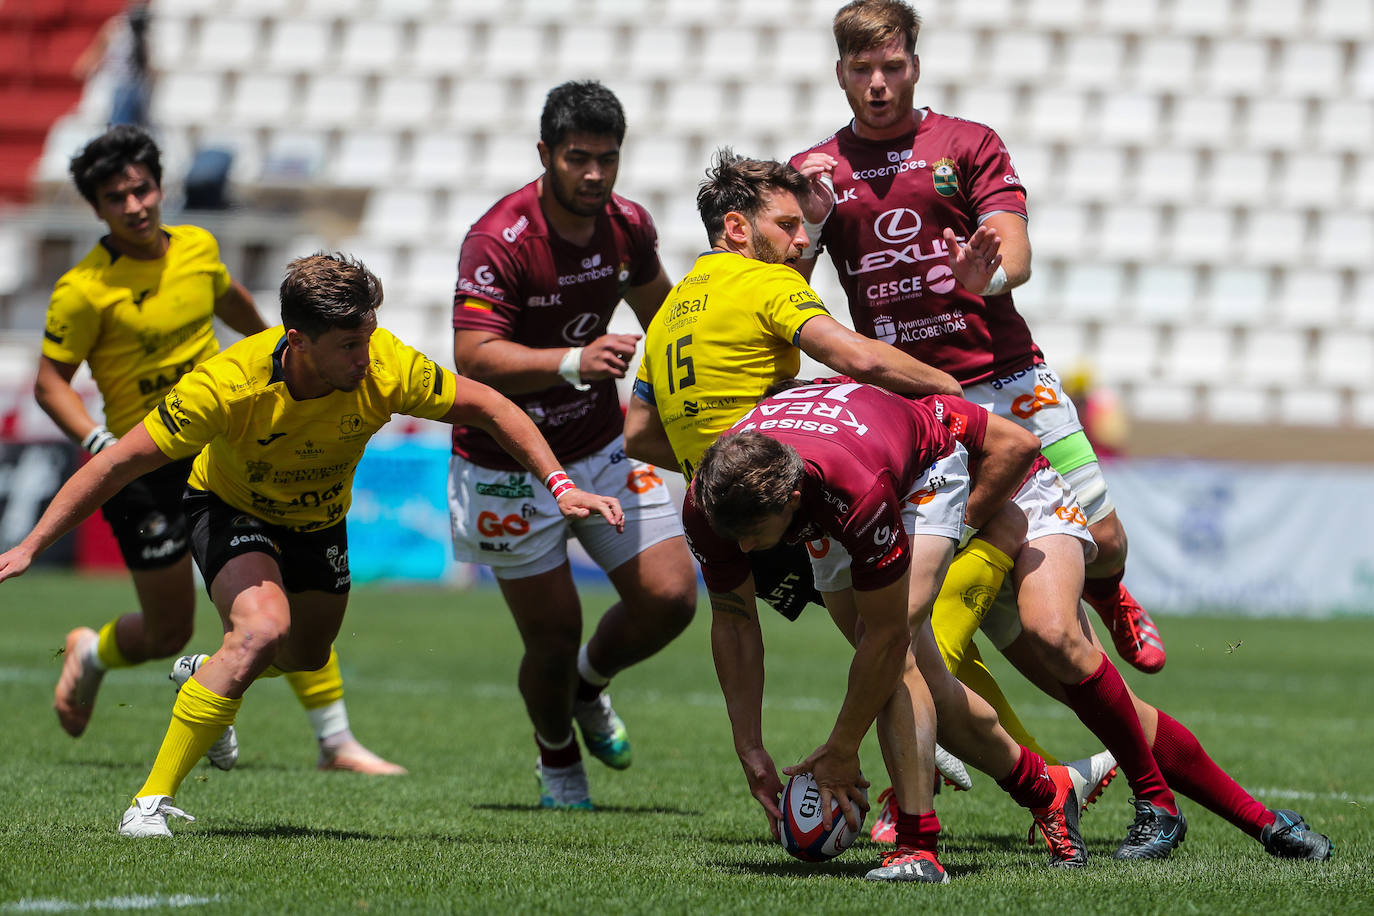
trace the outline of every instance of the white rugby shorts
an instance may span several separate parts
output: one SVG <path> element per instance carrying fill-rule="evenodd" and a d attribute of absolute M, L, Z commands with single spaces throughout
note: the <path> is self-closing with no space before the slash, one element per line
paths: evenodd
<path fill-rule="evenodd" d="M 935 536 L 949 538 L 957 544 L 961 536 L 970 485 L 967 454 L 962 444 L 957 442 L 951 454 L 936 461 L 903 501 L 902 512 L 903 526 L 909 536 Z M 852 558 L 840 543 L 831 537 L 807 543 L 817 590 L 823 593 L 843 590 L 852 587 L 851 566 Z"/>
<path fill-rule="evenodd" d="M 1045 467 L 1024 482 L 1012 499 L 1026 515 L 1028 526 L 1026 542 L 1054 534 L 1063 534 L 1082 540 L 1085 563 L 1096 557 L 1097 547 L 1088 529 L 1088 520 L 1066 482 L 1053 468 Z M 1009 576 L 987 613 L 980 628 L 998 650 L 1004 649 L 1020 634 L 1021 628 L 1014 588 Z"/>
<path fill-rule="evenodd" d="M 575 536 L 592 559 L 608 573 L 655 544 L 683 534 L 681 522 L 668 489 L 654 467 L 626 456 L 622 439 L 617 439 L 593 454 L 567 464 L 563 470 L 580 489 L 619 499 L 625 516 L 625 532 L 617 532 L 597 512 L 582 520 L 563 517 L 552 494 L 531 473 L 489 469 L 452 455 L 448 480 L 448 498 L 454 559 L 488 565 L 499 579 L 527 578 L 557 568 L 567 561 L 567 539 Z"/>
<path fill-rule="evenodd" d="M 1047 364 L 1031 366 L 1007 376 L 992 379 L 965 387 L 963 398 L 981 406 L 989 412 L 1013 421 L 1037 436 L 1044 447 L 1083 429 L 1073 402 L 1064 392 L 1059 378 Z"/>

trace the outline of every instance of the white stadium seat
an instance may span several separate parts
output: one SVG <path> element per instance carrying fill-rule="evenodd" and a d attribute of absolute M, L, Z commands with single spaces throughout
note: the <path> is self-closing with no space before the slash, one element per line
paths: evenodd
<path fill-rule="evenodd" d="M 264 66 L 271 70 L 290 73 L 301 72 L 318 72 L 328 66 L 333 54 L 333 23 L 327 20 L 304 18 L 284 18 L 276 21 L 264 51 Z"/>
<path fill-rule="evenodd" d="M 1293 260 L 1293 252 L 1299 250 L 1306 252 L 1314 241 L 1307 233 L 1307 220 L 1304 213 L 1291 209 L 1250 209 L 1244 216 L 1240 244 L 1234 255 L 1247 264 L 1285 266 Z"/>
<path fill-rule="evenodd" d="M 618 60 L 624 45 L 620 28 L 602 20 L 568 22 L 556 29 L 551 59 L 550 88 L 557 78 L 583 79 L 596 77 L 607 78 L 615 69 L 607 69 L 607 63 Z M 527 32 L 524 41 L 535 41 L 535 33 Z M 497 54 L 488 59 L 497 60 Z"/>
<path fill-rule="evenodd" d="M 389 188 L 378 188 L 368 199 L 361 227 L 367 237 L 386 242 L 415 242 L 424 240 L 429 233 L 432 220 L 436 216 L 433 195 L 425 191 Z"/>
<path fill-rule="evenodd" d="M 1243 8 L 1243 14 L 1240 18 L 1240 27 L 1246 34 L 1262 38 L 1291 38 L 1302 34 L 1308 23 L 1304 0 L 1247 0 Z"/>
<path fill-rule="evenodd" d="M 1235 108 L 1230 98 L 1221 96 L 1185 95 L 1175 99 L 1167 136 L 1174 144 L 1187 144 L 1212 148 L 1225 148 L 1230 146 L 1234 136 Z"/>
<path fill-rule="evenodd" d="M 331 127 L 360 127 L 359 119 L 366 106 L 367 95 L 365 78 L 355 75 L 328 74 L 312 76 L 307 83 L 301 108 L 302 123 L 310 126 Z"/>
<path fill-rule="evenodd" d="M 1326 99 L 1319 106 L 1315 132 L 1321 149 L 1349 153 L 1363 153 L 1374 147 L 1374 107 L 1368 101 L 1349 98 Z"/>
<path fill-rule="evenodd" d="M 383 126 L 404 127 L 420 130 L 432 124 L 438 112 L 438 87 L 435 80 L 426 76 L 393 76 L 379 78 L 372 118 L 373 122 Z"/>
<path fill-rule="evenodd" d="M 1283 272 L 1276 298 L 1278 316 L 1285 326 L 1299 328 L 1313 328 L 1336 327 L 1342 323 L 1347 313 L 1343 279 L 1340 271 L 1313 267 L 1297 267 Z"/>
<path fill-rule="evenodd" d="M 1055 63 L 1053 42 L 1049 34 L 1015 30 L 1002 29 L 993 33 L 988 55 L 983 60 L 983 66 L 994 81 L 1006 84 L 1025 83 L 1039 84 L 1045 80 Z"/>
<path fill-rule="evenodd" d="M 1167 146 L 1157 146 L 1144 148 L 1138 157 L 1132 183 L 1136 198 L 1143 201 L 1162 204 L 1197 199 L 1204 196 L 1205 189 L 1200 177 L 1200 156 L 1190 149 Z"/>
<path fill-rule="evenodd" d="M 1141 266 L 1137 271 L 1130 301 L 1130 313 L 1135 320 L 1146 322 L 1170 323 L 1182 320 L 1194 314 L 1194 304 L 1197 293 L 1197 272 L 1193 268 L 1170 264 L 1155 264 Z"/>
<path fill-rule="evenodd" d="M 476 54 L 476 30 L 471 27 L 452 23 L 431 22 L 416 30 L 415 41 L 405 61 L 406 67 L 414 72 L 435 75 L 452 75 L 459 79 L 475 76 L 468 66 L 471 57 Z"/>
<path fill-rule="evenodd" d="M 1069 34 L 1065 36 L 1061 77 L 1065 84 L 1090 89 L 1115 89 L 1119 87 L 1125 58 L 1124 41 L 1117 36 L 1102 34 Z M 1074 20 L 1066 14 L 1055 20 L 1062 27 L 1063 23 Z M 1061 0 L 1050 0 L 1056 6 L 1061 5 Z"/>
<path fill-rule="evenodd" d="M 1088 120 L 1088 94 L 1076 88 L 1056 88 L 1041 89 L 1032 94 L 1024 125 L 1025 132 L 1034 139 L 1042 142 L 1061 141 L 1079 141 L 1097 122 Z M 991 126 L 998 128 L 998 122 L 991 122 Z"/>
<path fill-rule="evenodd" d="M 1241 128 L 1243 140 L 1252 149 L 1306 149 L 1309 143 L 1305 124 L 1307 105 L 1302 100 L 1281 98 L 1257 98 L 1249 99 L 1244 107 Z"/>
<path fill-rule="evenodd" d="M 212 70 L 240 71 L 250 69 L 257 64 L 261 32 L 261 21 L 255 18 L 210 18 L 202 22 L 197 39 L 191 53 L 197 67 Z"/>
<path fill-rule="evenodd" d="M 1189 0 L 1182 2 L 1176 1 L 1166 5 L 1167 14 L 1163 17 L 1165 30 L 1179 35 L 1194 35 L 1208 37 L 1229 35 L 1234 33 L 1235 25 L 1231 15 L 1231 0 Z"/>
<path fill-rule="evenodd" d="M 1345 41 L 1353 35 L 1361 35 L 1368 36 L 1374 32 L 1374 5 L 1358 0 L 1314 0 L 1317 10 L 1310 20 L 1312 29 L 1321 37 Z"/>
<path fill-rule="evenodd" d="M 1132 414 L 1142 419 L 1163 422 L 1186 422 L 1200 418 L 1202 406 L 1195 388 L 1165 381 L 1138 386 L 1132 392 L 1129 399 Z"/>
<path fill-rule="evenodd" d="M 691 31 L 663 25 L 642 24 L 632 29 L 628 47 L 619 52 L 625 62 L 629 75 L 638 79 L 653 78 L 687 78 L 695 73 L 691 44 Z"/>
<path fill-rule="evenodd" d="M 1220 151 L 1213 156 L 1208 176 L 1201 186 L 1204 198 L 1220 205 L 1250 205 L 1264 201 L 1273 189 L 1269 181 L 1270 169 L 1270 154 L 1263 152 L 1243 149 Z"/>
<path fill-rule="evenodd" d="M 1205 394 L 1205 410 L 1207 419 L 1213 422 L 1231 424 L 1255 424 L 1272 422 L 1276 413 L 1275 396 L 1260 386 L 1243 384 L 1231 385 L 1209 385 Z"/>
<path fill-rule="evenodd" d="M 341 70 L 353 73 L 391 73 L 401 69 L 404 63 L 401 26 L 395 24 L 363 19 L 345 22 L 343 26 L 341 45 L 337 60 Z"/>
<path fill-rule="evenodd" d="M 1336 390 L 1316 388 L 1280 388 L 1278 393 L 1277 423 L 1298 426 L 1336 426 L 1342 424 L 1344 417 L 1340 394 Z"/>
<path fill-rule="evenodd" d="M 1159 345 L 1159 331 L 1154 325 L 1118 322 L 1105 325 L 1100 329 L 1094 352 L 1103 382 L 1107 384 L 1124 383 L 1143 383 L 1156 378 L 1158 371 Z"/>
<path fill-rule="evenodd" d="M 1196 73 L 1199 57 L 1199 40 L 1191 37 L 1159 34 L 1144 36 L 1139 42 L 1134 67 L 1129 73 L 1129 83 L 1140 89 L 1160 91 L 1173 91 L 1196 90 Z M 1124 3 L 1107 6 L 1128 6 L 1132 4 Z"/>
<path fill-rule="evenodd" d="M 1236 363 L 1236 372 L 1239 380 L 1253 385 L 1264 384 L 1274 385 L 1289 379 L 1303 379 L 1308 373 L 1307 356 L 1308 347 L 1306 334 L 1292 329 L 1257 327 L 1249 330 L 1239 348 Z"/>
<path fill-rule="evenodd" d="M 1123 91 L 1105 93 L 1095 123 L 1102 139 L 1125 144 L 1139 144 L 1149 146 L 1157 143 L 1163 128 L 1162 105 L 1160 97 L 1152 93 Z"/>
<path fill-rule="evenodd" d="M 1328 211 L 1321 214 L 1315 242 L 1315 248 L 1318 262 L 1326 266 L 1355 268 L 1367 266 L 1374 248 L 1374 216 L 1367 212 Z"/>
<path fill-rule="evenodd" d="M 1251 39 L 1220 39 L 1212 41 L 1203 67 L 1202 86 L 1208 91 L 1221 94 L 1233 93 L 1251 95 L 1258 95 L 1267 89 L 1271 73 L 1271 64 L 1267 42 Z"/>
<path fill-rule="evenodd" d="M 1123 312 L 1124 292 L 1124 281 L 1121 268 L 1114 264 L 1099 262 L 1089 262 L 1080 264 L 1070 264 L 1065 267 L 1058 297 L 1061 306 L 1059 314 L 1072 319 L 1108 322 L 1115 319 Z"/>
<path fill-rule="evenodd" d="M 1367 389 L 1374 384 L 1374 337 L 1368 333 L 1343 328 L 1327 329 L 1319 335 L 1314 356 L 1314 375 L 1320 381 L 1327 384 L 1359 387 Z"/>
<path fill-rule="evenodd" d="M 1335 41 L 1286 41 L 1280 45 L 1280 62 L 1277 75 L 1276 87 L 1282 94 L 1290 96 L 1314 96 L 1321 97 L 1341 95 L 1344 72 L 1343 48 Z"/>
<path fill-rule="evenodd" d="M 1216 324 L 1254 325 L 1262 323 L 1269 313 L 1270 291 L 1270 278 L 1268 269 L 1257 268 L 1221 266 L 1212 270 L 1206 292 L 1202 299 L 1203 312 L 1207 319 Z"/>
<path fill-rule="evenodd" d="M 1160 242 L 1162 235 L 1162 217 L 1158 207 L 1147 204 L 1122 204 L 1105 208 L 1096 247 L 1105 257 L 1124 262 L 1153 262 L 1160 252 Z"/>
<path fill-rule="evenodd" d="M 213 123 L 222 117 L 223 79 L 219 73 L 194 72 L 171 72 L 162 76 L 152 97 L 151 114 L 156 123 L 173 126 Z"/>
<path fill-rule="evenodd" d="M 1194 383 L 1219 383 L 1226 379 L 1234 370 L 1234 336 L 1230 329 L 1186 324 L 1174 327 L 1161 369 L 1163 378 L 1171 382 Z"/>
<path fill-rule="evenodd" d="M 1178 263 L 1210 263 L 1223 261 L 1230 257 L 1234 249 L 1234 221 L 1230 212 L 1224 209 L 1212 207 L 1180 207 L 1175 212 L 1172 226 L 1166 235 L 1166 254 Z"/>
<path fill-rule="evenodd" d="M 416 135 L 407 176 L 409 183 L 422 187 L 451 188 L 464 181 L 468 171 L 468 164 L 473 158 L 473 145 L 471 133 L 463 131 L 426 131 Z"/>
<path fill-rule="evenodd" d="M 1078 204 L 1062 202 L 1056 197 L 1036 206 L 1028 219 L 1028 232 L 1034 253 L 1052 257 L 1081 258 L 1089 248 L 1087 210 Z"/>
<path fill-rule="evenodd" d="M 387 182 L 400 172 L 401 164 L 399 133 L 360 128 L 343 132 L 336 155 L 329 164 L 327 178 L 334 183 L 351 187 L 369 187 Z"/>
<path fill-rule="evenodd" d="M 1060 177 L 1062 189 L 1056 187 L 1056 191 L 1071 199 L 1117 201 L 1124 194 L 1127 178 L 1125 156 L 1121 148 L 1113 146 L 1074 145 L 1068 149 L 1067 161 Z"/>
<path fill-rule="evenodd" d="M 274 74 L 246 73 L 237 78 L 228 113 L 231 122 L 242 125 L 270 127 L 298 122 L 294 82 L 292 77 Z"/>

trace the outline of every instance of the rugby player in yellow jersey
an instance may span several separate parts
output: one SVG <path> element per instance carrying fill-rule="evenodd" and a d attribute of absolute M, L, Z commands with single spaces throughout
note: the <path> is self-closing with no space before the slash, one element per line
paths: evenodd
<path fill-rule="evenodd" d="M 25 572 L 34 557 L 135 477 L 178 459 L 195 455 L 186 497 L 192 552 L 224 625 L 224 643 L 180 688 L 169 727 L 149 777 L 122 818 L 118 832 L 128 837 L 169 836 L 168 815 L 190 818 L 171 802 L 197 760 L 234 720 L 245 690 L 258 676 L 319 668 L 326 663 L 345 612 L 350 583 L 345 520 L 354 472 L 369 439 L 396 413 L 484 428 L 552 492 L 564 516 L 586 518 L 594 511 L 623 531 L 624 517 L 617 501 L 576 489 L 528 416 L 492 388 L 454 375 L 376 326 L 382 286 L 366 267 L 344 256 L 317 254 L 291 262 L 281 288 L 282 325 L 245 339 L 196 367 L 175 384 L 151 413 L 116 443 L 100 452 L 63 486 L 28 537 L 0 557 L 0 581 Z"/>
<path fill-rule="evenodd" d="M 39 404 L 66 434 L 95 455 L 139 423 L 181 376 L 219 350 L 212 319 L 218 317 L 239 334 L 249 335 L 267 328 L 246 288 L 230 278 L 212 234 L 196 226 L 163 226 L 160 152 L 151 138 L 137 127 L 119 126 L 94 139 L 70 162 L 73 180 L 109 233 L 55 284 L 34 389 Z M 104 672 L 178 654 L 192 637 L 196 597 L 182 499 L 192 459 L 189 455 L 132 482 L 102 506 L 134 583 L 140 609 L 107 622 L 98 632 L 84 625 L 69 632 L 54 704 L 61 726 L 75 737 L 85 732 Z M 308 715 L 320 747 L 319 767 L 379 774 L 405 773 L 405 769 L 372 753 L 351 735 L 337 659 L 318 671 L 294 673 L 287 678 Z M 82 361 L 87 362 L 104 401 L 105 424 L 93 420 L 70 383 Z M 237 737 L 229 728 L 207 755 L 215 766 L 228 770 L 237 759 Z M 183 656 L 173 668 L 173 681 L 184 680 L 204 656 Z"/>

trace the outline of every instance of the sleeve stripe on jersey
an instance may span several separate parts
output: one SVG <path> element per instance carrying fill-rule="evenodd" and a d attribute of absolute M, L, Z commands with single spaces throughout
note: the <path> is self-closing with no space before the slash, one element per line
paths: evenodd
<path fill-rule="evenodd" d="M 171 434 L 175 435 L 179 433 L 180 429 L 180 425 L 170 413 L 167 409 L 165 403 L 160 403 L 158 407 L 159 416 L 165 426 Z"/>
<path fill-rule="evenodd" d="M 56 344 L 63 344 L 64 338 L 53 333 L 53 332 L 44 330 L 44 338 Z"/>
<path fill-rule="evenodd" d="M 430 364 L 433 368 L 433 372 L 435 377 L 434 390 L 435 397 L 441 397 L 443 393 L 445 371 L 431 360 Z"/>

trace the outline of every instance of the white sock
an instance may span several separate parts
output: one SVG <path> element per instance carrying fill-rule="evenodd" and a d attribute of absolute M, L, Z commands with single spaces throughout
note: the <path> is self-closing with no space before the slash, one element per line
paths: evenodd
<path fill-rule="evenodd" d="M 330 737 L 349 730 L 350 726 L 344 699 L 339 699 L 325 706 L 306 710 L 307 715 L 314 730 L 317 740 L 321 742 Z"/>
<path fill-rule="evenodd" d="M 583 644 L 579 649 L 577 661 L 577 666 L 580 677 L 588 683 L 596 687 L 605 687 L 611 679 L 601 674 L 592 667 L 588 657 L 588 644 Z"/>
<path fill-rule="evenodd" d="M 83 662 L 97 670 L 102 672 L 107 670 L 106 666 L 100 658 L 98 653 L 99 641 L 99 637 L 90 641 L 89 646 L 85 654 Z"/>

